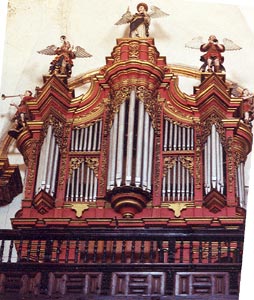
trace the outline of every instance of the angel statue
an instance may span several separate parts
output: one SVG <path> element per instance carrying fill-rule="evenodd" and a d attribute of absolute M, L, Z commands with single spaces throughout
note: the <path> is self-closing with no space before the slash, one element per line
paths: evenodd
<path fill-rule="evenodd" d="M 74 46 L 71 46 L 70 42 L 66 40 L 66 36 L 62 35 L 60 38 L 62 44 L 59 48 L 54 45 L 47 46 L 46 49 L 41 50 L 36 52 L 40 53 L 38 54 L 51 55 L 55 55 L 55 58 L 51 61 L 49 69 L 49 74 L 56 74 L 67 75 L 67 77 L 70 77 L 72 72 L 73 63 L 73 59 L 78 58 L 82 58 L 91 57 L 92 55 L 85 51 L 85 49 L 79 46 L 76 46 L 74 51 Z"/>
<path fill-rule="evenodd" d="M 225 51 L 234 50 L 239 50 L 242 48 L 241 47 L 235 44 L 232 40 L 225 38 L 223 40 L 223 44 L 220 44 L 217 39 L 215 35 L 210 35 L 208 39 L 208 42 L 204 43 L 202 38 L 201 36 L 194 38 L 189 42 L 185 44 L 185 47 L 187 47 L 195 49 L 200 49 L 201 52 L 206 52 L 205 54 L 200 57 L 200 59 L 203 63 L 199 70 L 202 72 L 205 72 L 207 67 L 207 71 L 210 72 L 214 71 L 215 72 L 220 72 L 225 71 L 225 69 L 223 65 L 224 59 L 224 58 L 221 53 Z"/>
<path fill-rule="evenodd" d="M 148 13 L 148 5 L 145 3 L 139 3 L 137 6 L 137 11 L 138 12 L 133 15 L 131 13 L 128 6 L 128 8 L 125 14 L 123 14 L 120 20 L 115 23 L 115 25 L 120 25 L 130 23 L 130 28 L 129 37 L 132 38 L 145 38 L 149 37 L 149 27 L 151 18 L 156 18 L 166 16 L 168 16 L 168 14 L 162 11 L 157 7 L 155 6 L 151 6 L 151 11 L 152 12 Z"/>

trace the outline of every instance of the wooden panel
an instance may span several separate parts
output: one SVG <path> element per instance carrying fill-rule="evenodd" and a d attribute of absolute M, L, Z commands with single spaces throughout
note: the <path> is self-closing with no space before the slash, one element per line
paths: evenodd
<path fill-rule="evenodd" d="M 175 295 L 183 295 L 181 296 L 190 295 L 229 295 L 229 274 L 225 272 L 177 272 L 175 280 Z"/>
<path fill-rule="evenodd" d="M 161 272 L 119 272 L 117 273 L 113 273 L 112 278 L 112 295 L 126 295 L 124 296 L 132 295 L 149 296 L 164 295 L 165 291 L 165 273 Z"/>

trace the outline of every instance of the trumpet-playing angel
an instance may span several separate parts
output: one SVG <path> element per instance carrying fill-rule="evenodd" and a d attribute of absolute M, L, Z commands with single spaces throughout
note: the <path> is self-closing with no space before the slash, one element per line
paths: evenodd
<path fill-rule="evenodd" d="M 74 46 L 71 46 L 70 42 L 66 40 L 66 36 L 62 35 L 60 38 L 62 42 L 62 44 L 59 48 L 54 45 L 47 46 L 46 49 L 41 50 L 36 52 L 40 53 L 38 54 L 51 55 L 55 55 L 55 58 L 51 61 L 49 69 L 49 74 L 56 74 L 67 75 L 67 77 L 70 77 L 72 72 L 73 63 L 73 59 L 78 58 L 82 58 L 91 57 L 92 55 L 88 53 L 85 49 L 79 46 L 76 46 L 74 51 Z"/>
<path fill-rule="evenodd" d="M 199 70 L 204 73 L 206 69 L 206 67 L 208 72 L 220 72 L 225 71 L 225 69 L 223 65 L 224 59 L 224 58 L 221 53 L 225 51 L 234 50 L 239 50 L 242 48 L 241 47 L 235 44 L 232 40 L 225 38 L 223 40 L 223 44 L 220 44 L 217 39 L 215 35 L 210 35 L 207 42 L 205 43 L 204 44 L 203 39 L 201 36 L 193 38 L 192 40 L 185 44 L 185 48 L 186 47 L 194 49 L 198 49 L 202 52 L 206 52 L 205 54 L 200 57 L 200 59 L 203 63 Z"/>

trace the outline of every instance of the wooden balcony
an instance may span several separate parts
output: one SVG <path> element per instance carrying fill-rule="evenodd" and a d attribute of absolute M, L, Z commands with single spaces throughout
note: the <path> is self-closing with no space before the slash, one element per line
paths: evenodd
<path fill-rule="evenodd" d="M 191 229 L 143 228 L 123 229 L 117 228 L 107 229 L 93 228 L 81 229 L 77 228 L 63 229 L 47 228 L 47 229 L 13 230 L 0 230 L 0 299 L 46 299 L 50 298 L 73 299 L 176 299 L 238 299 L 239 283 L 243 245 L 243 230 L 208 229 Z"/>

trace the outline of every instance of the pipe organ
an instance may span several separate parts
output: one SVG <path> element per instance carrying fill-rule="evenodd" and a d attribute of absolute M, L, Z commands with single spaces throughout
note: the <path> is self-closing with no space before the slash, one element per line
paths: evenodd
<path fill-rule="evenodd" d="M 144 103 L 136 98 L 135 90 L 131 90 L 129 99 L 124 102 L 120 105 L 119 111 L 115 113 L 112 126 L 110 130 L 109 166 L 108 171 L 108 176 L 107 189 L 111 191 L 114 187 L 127 186 L 134 186 L 150 192 L 152 188 L 152 177 L 154 142 L 154 131 L 151 119 L 148 113 L 145 109 Z"/>
<path fill-rule="evenodd" d="M 205 194 L 208 194 L 212 189 L 216 189 L 219 193 L 224 194 L 225 192 L 225 182 L 224 178 L 225 170 L 224 163 L 225 161 L 223 147 L 222 143 L 221 143 L 219 134 L 214 123 L 211 128 L 211 132 L 207 139 L 207 141 L 204 146 L 204 182 Z"/>
<path fill-rule="evenodd" d="M 52 125 L 49 125 L 48 128 L 47 133 L 45 137 L 40 151 L 40 155 L 37 175 L 36 188 L 35 192 L 36 194 L 43 190 L 52 196 L 55 196 L 57 183 L 57 178 L 59 166 L 59 158 L 60 150 L 54 133 L 54 129 Z"/>
<path fill-rule="evenodd" d="M 106 59 L 106 65 L 97 70 L 72 79 L 64 75 L 52 74 L 43 77 L 45 83 L 37 91 L 36 96 L 27 102 L 31 118 L 21 130 L 15 133 L 17 147 L 24 157 L 26 168 L 26 184 L 21 208 L 11 220 L 17 233 L 8 232 L 4 234 L 0 252 L 2 252 L 6 238 L 10 239 L 9 256 L 6 268 L 8 277 L 13 250 L 17 252 L 17 262 L 26 263 L 27 267 L 26 277 L 32 280 L 34 265 L 46 272 L 42 277 L 41 291 L 46 291 L 48 267 L 63 265 L 56 273 L 57 282 L 65 277 L 67 297 L 75 292 L 85 293 L 80 284 L 86 275 L 96 288 L 89 295 L 101 297 L 112 295 L 112 286 L 116 285 L 120 295 L 124 291 L 127 299 L 141 295 L 141 286 L 145 284 L 145 297 L 173 297 L 176 290 L 181 290 L 180 296 L 188 297 L 193 287 L 205 297 L 227 296 L 236 295 L 240 272 L 246 201 L 245 194 L 244 165 L 252 145 L 252 133 L 249 125 L 241 121 L 242 100 L 231 96 L 231 86 L 224 73 L 194 71 L 182 66 L 176 67 L 167 64 L 165 57 L 160 56 L 151 38 L 117 39 L 117 44 Z M 0 200 L 6 190 L 5 181 L 9 183 L 7 192 L 11 192 L 15 178 L 5 159 L 0 164 Z M 178 75 L 200 79 L 200 83 L 190 95 L 183 93 L 178 86 Z M 75 97 L 75 89 L 90 83 L 85 94 Z M 148 273 L 156 273 L 154 281 L 144 277 L 144 267 Z M 39 229 L 38 244 L 28 237 Z M 127 266 L 126 281 L 118 266 Z M 201 278 L 194 286 L 187 283 L 196 278 Z M 15 240 L 20 233 L 24 229 L 24 239 Z M 168 287 L 159 291 L 158 287 L 164 285 Z M 121 287 L 130 281 L 129 287 Z M 154 284 L 154 293 L 149 291 Z M 223 272 L 217 270 L 221 264 Z M 119 272 L 119 280 L 114 280 Z M 179 282 L 178 274 L 183 274 Z M 52 285 L 49 277 L 48 286 Z"/>
<path fill-rule="evenodd" d="M 118 39 L 110 57 L 106 57 L 106 65 L 96 71 L 73 79 L 55 74 L 44 77 L 44 85 L 38 89 L 36 97 L 27 103 L 32 119 L 17 137 L 17 145 L 27 165 L 25 200 L 21 210 L 13 220 L 15 226 L 30 226 L 34 222 L 35 226 L 88 226 L 115 227 L 117 218 L 121 227 L 134 226 L 138 227 L 197 226 L 230 226 L 231 222 L 236 226 L 244 221 L 245 194 L 244 185 L 244 164 L 252 144 L 252 134 L 250 128 L 240 120 L 240 110 L 242 99 L 231 97 L 229 85 L 224 74 L 191 71 L 183 66 L 176 68 L 166 63 L 166 58 L 160 55 L 155 46 L 153 39 L 127 39 Z M 191 96 L 181 92 L 178 86 L 178 75 L 199 78 L 200 82 Z M 89 83 L 89 89 L 85 94 L 75 98 L 75 89 Z"/>

